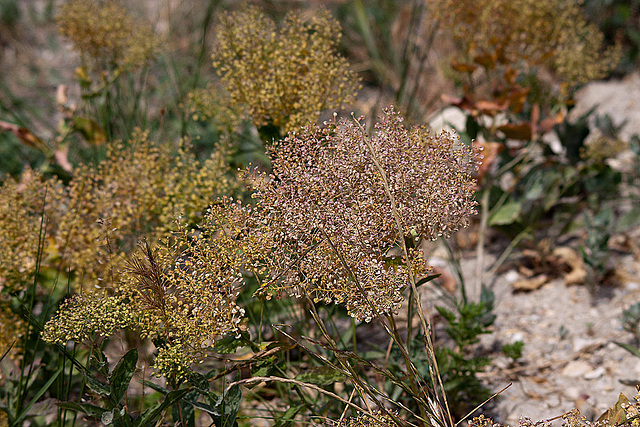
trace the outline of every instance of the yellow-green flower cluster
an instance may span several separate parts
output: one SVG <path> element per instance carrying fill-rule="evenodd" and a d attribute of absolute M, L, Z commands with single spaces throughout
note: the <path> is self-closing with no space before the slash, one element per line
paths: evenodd
<path fill-rule="evenodd" d="M 264 231 L 261 244 L 271 255 L 262 260 L 261 271 L 267 275 L 259 293 L 278 296 L 283 291 L 296 296 L 308 295 L 317 301 L 344 303 L 351 316 L 368 321 L 379 314 L 390 314 L 398 309 L 402 301 L 402 291 L 408 284 L 408 274 L 422 274 L 426 267 L 419 250 L 411 253 L 411 267 L 389 252 L 401 239 L 419 236 L 432 240 L 441 235 L 448 235 L 467 224 L 468 216 L 474 213 L 474 174 L 477 168 L 476 154 L 464 145 L 451 132 L 432 136 L 426 128 L 407 129 L 400 114 L 389 107 L 376 125 L 373 135 L 366 134 L 363 123 L 355 120 L 325 123 L 325 127 L 309 126 L 277 143 L 272 148 L 273 177 L 255 173 L 251 178 L 257 201 L 256 217 Z"/>
<path fill-rule="evenodd" d="M 19 180 L 7 179 L 0 188 L 0 314 L 10 316 L 9 302 L 2 295 L 18 293 L 34 280 L 37 268 L 45 278 L 49 273 L 69 272 L 72 288 L 84 292 L 65 303 L 63 311 L 75 314 L 59 319 L 57 329 L 47 329 L 45 336 L 50 340 L 62 342 L 72 339 L 83 340 L 93 333 L 105 336 L 115 329 L 133 323 L 127 304 L 120 303 L 131 299 L 131 292 L 100 291 L 94 288 L 109 288 L 120 281 L 125 256 L 135 249 L 137 240 L 146 235 L 153 242 L 173 228 L 178 214 L 190 225 L 202 220 L 207 208 L 217 197 L 230 191 L 234 186 L 228 176 L 224 149 L 218 150 L 207 160 L 200 162 L 190 153 L 188 144 L 183 144 L 175 155 L 172 150 L 149 141 L 147 133 L 139 132 L 127 144 L 119 143 L 110 146 L 107 158 L 97 166 L 79 166 L 68 186 L 55 179 L 47 179 L 35 171 L 27 169 Z M 7 321 L 0 332 L 0 347 L 7 347 L 18 335 L 18 323 Z M 140 313 L 136 313 L 135 323 L 141 324 Z M 37 293 L 50 291 L 37 287 Z"/>
<path fill-rule="evenodd" d="M 629 149 L 629 144 L 625 141 L 621 139 L 607 135 L 596 129 L 592 131 L 587 142 L 583 154 L 582 152 L 584 158 L 592 160 L 596 162 L 601 163 L 608 159 L 612 159 Z"/>
<path fill-rule="evenodd" d="M 33 280 L 38 260 L 39 246 L 43 247 L 42 260 L 45 264 L 55 259 L 56 245 L 52 237 L 57 233 L 64 190 L 60 182 L 53 180 L 46 181 L 37 171 L 26 169 L 18 181 L 9 177 L 0 187 L 0 261 L 0 290 L 11 292 L 22 289 L 22 285 Z"/>
<path fill-rule="evenodd" d="M 399 425 L 389 413 L 383 413 L 380 411 L 376 411 L 372 416 L 368 414 L 359 414 L 358 416 L 349 418 L 337 423 L 331 423 L 328 425 L 339 427 L 395 427 Z M 394 410 L 394 416 L 398 419 L 398 414 Z"/>
<path fill-rule="evenodd" d="M 155 55 L 155 36 L 150 24 L 135 18 L 116 0 L 70 0 L 60 9 L 56 20 L 61 34 L 70 39 L 76 49 L 83 55 L 90 57 L 100 63 L 112 64 L 120 68 L 137 68 L 147 63 Z"/>
<path fill-rule="evenodd" d="M 6 356 L 13 360 L 17 360 L 20 356 L 20 350 L 21 346 L 16 341 L 21 339 L 25 330 L 25 323 L 20 316 L 11 311 L 9 302 L 5 295 L 0 295 L 0 356 L 8 352 Z M 2 371 L 0 369 L 0 382 L 2 381 L 3 377 Z"/>
<path fill-rule="evenodd" d="M 289 131 L 316 121 L 323 110 L 341 108 L 354 99 L 359 83 L 355 74 L 349 70 L 347 61 L 336 52 L 341 35 L 340 24 L 324 9 L 307 19 L 294 12 L 287 15 L 280 29 L 256 7 L 250 6 L 238 12 L 225 13 L 216 29 L 217 43 L 213 57 L 213 62 L 230 96 L 233 107 L 239 110 L 247 110 L 256 126 L 272 125 L 284 131 Z"/>
<path fill-rule="evenodd" d="M 247 112 L 240 109 L 244 107 L 236 105 L 234 108 L 228 103 L 229 94 L 225 88 L 219 82 L 208 84 L 206 88 L 197 89 L 189 93 L 189 97 L 188 108 L 192 115 L 193 120 L 213 120 L 223 135 L 227 135 L 238 130 L 243 121 L 247 120 Z"/>
<path fill-rule="evenodd" d="M 125 328 L 133 324 L 136 314 L 133 307 L 125 303 L 124 295 L 109 296 L 99 292 L 92 292 L 78 294 L 66 300 L 59 309 L 59 313 L 65 313 L 56 318 L 55 323 L 50 322 L 46 324 L 41 337 L 47 342 L 65 343 L 69 341 L 83 342 L 95 335 L 99 337 L 109 337 L 116 329 Z"/>
<path fill-rule="evenodd" d="M 158 374 L 175 381 L 184 378 L 192 364 L 202 359 L 218 337 L 230 334 L 239 334 L 244 328 L 243 322 L 244 310 L 236 304 L 236 298 L 243 281 L 241 270 L 245 263 L 236 243 L 238 210 L 225 201 L 211 208 L 204 221 L 202 230 L 192 231 L 181 225 L 165 243 L 155 250 L 145 242 L 141 244 L 139 252 L 130 259 L 117 287 L 74 297 L 61 308 L 55 318 L 46 325 L 44 339 L 51 342 L 83 341 L 95 335 L 110 336 L 116 329 L 128 327 L 138 332 L 142 338 L 151 338 L 164 344 L 159 345 L 155 365 Z"/>
<path fill-rule="evenodd" d="M 486 55 L 492 56 L 497 63 L 523 66 L 527 69 L 540 65 L 550 66 L 569 84 L 580 84 L 592 79 L 601 78 L 617 64 L 620 56 L 619 48 L 603 49 L 604 37 L 595 25 L 587 22 L 578 2 L 571 0 L 484 0 L 472 1 L 439 0 L 429 3 L 434 8 L 433 12 L 461 43 L 464 51 L 476 58 Z"/>
<path fill-rule="evenodd" d="M 114 262 L 120 262 L 122 253 L 131 252 L 140 237 L 147 236 L 153 241 L 172 227 L 177 216 L 181 215 L 190 224 L 200 220 L 207 206 L 222 194 L 230 191 L 232 184 L 228 177 L 224 150 L 215 151 L 207 161 L 199 162 L 190 152 L 187 145 L 183 145 L 175 155 L 168 147 L 162 147 L 150 141 L 147 133 L 137 131 L 127 144 L 118 143 L 110 147 L 107 159 L 96 167 L 80 166 L 64 197 L 58 234 L 53 237 L 60 256 L 72 270 L 89 282 L 97 279 L 106 280 L 110 278 Z"/>

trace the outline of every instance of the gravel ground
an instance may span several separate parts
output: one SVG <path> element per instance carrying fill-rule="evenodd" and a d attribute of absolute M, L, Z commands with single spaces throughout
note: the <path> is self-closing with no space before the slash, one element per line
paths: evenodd
<path fill-rule="evenodd" d="M 640 252 L 636 251 L 612 251 L 610 261 L 617 278 L 615 285 L 597 284 L 595 299 L 585 285 L 567 285 L 562 278 L 554 280 L 531 292 L 515 292 L 513 284 L 525 278 L 518 272 L 518 262 L 512 263 L 512 268 L 497 277 L 492 288 L 496 296 L 495 313 L 497 317 L 492 334 L 482 336 L 481 346 L 492 352 L 493 362 L 480 376 L 494 393 L 511 383 L 513 384 L 485 409 L 496 421 L 512 425 L 517 424 L 520 416 L 538 420 L 553 418 L 577 407 L 588 420 L 596 419 L 607 409 L 615 404 L 621 392 L 630 398 L 636 394 L 635 383 L 640 383 L 640 359 L 616 345 L 615 341 L 637 345 L 630 333 L 623 330 L 621 320 L 622 311 L 640 301 Z M 569 117 L 576 119 L 595 105 L 597 115 L 609 114 L 616 124 L 626 123 L 620 135 L 623 140 L 640 133 L 640 74 L 636 73 L 618 81 L 591 82 L 576 94 L 577 103 Z M 449 124 L 459 128 L 464 126 L 464 119 L 456 109 L 447 109 L 432 119 L 433 127 L 442 128 Z M 515 363 L 495 350 L 515 341 L 523 341 L 525 345 L 522 358 Z M 469 281 L 475 276 L 475 258 L 462 260 L 463 270 Z M 640 228 L 626 233 L 626 238 L 637 248 L 640 243 Z M 492 260 L 489 255 L 484 265 L 489 265 Z M 560 425 L 563 421 L 557 420 L 553 424 Z"/>
<path fill-rule="evenodd" d="M 640 381 L 640 359 L 617 346 L 614 341 L 633 343 L 631 334 L 623 330 L 620 318 L 623 310 L 640 299 L 640 259 L 627 254 L 616 261 L 623 270 L 638 278 L 638 281 L 628 281 L 613 288 L 604 287 L 598 290 L 594 305 L 591 294 L 585 286 L 567 286 L 562 279 L 553 281 L 530 293 L 513 293 L 512 284 L 521 277 L 514 269 L 499 277 L 494 286 L 496 297 L 496 319 L 493 334 L 482 337 L 482 345 L 499 349 L 501 344 L 523 341 L 525 345 L 522 358 L 515 365 L 506 356 L 498 355 L 482 376 L 492 390 L 497 391 L 512 382 L 512 386 L 501 394 L 492 411 L 497 421 L 514 425 L 522 415 L 536 420 L 556 417 L 576 407 L 589 419 L 594 419 L 616 403 L 619 393 L 632 397 L 636 388 L 620 381 Z"/>

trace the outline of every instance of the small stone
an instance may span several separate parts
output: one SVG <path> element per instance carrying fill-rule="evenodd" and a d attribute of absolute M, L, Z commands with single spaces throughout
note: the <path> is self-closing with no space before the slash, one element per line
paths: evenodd
<path fill-rule="evenodd" d="M 634 282 L 627 282 L 624 286 L 625 289 L 629 291 L 633 291 L 639 289 L 640 289 L 640 283 Z"/>
<path fill-rule="evenodd" d="M 596 415 L 596 410 L 595 406 L 592 401 L 592 399 L 587 398 L 585 399 L 586 396 L 582 396 L 574 402 L 575 407 L 580 411 L 580 415 L 584 417 L 590 421 L 594 420 Z"/>
<path fill-rule="evenodd" d="M 579 389 L 575 387 L 567 387 L 564 391 L 564 396 L 565 394 L 566 398 L 572 401 L 576 401 L 580 397 L 580 393 L 581 394 Z"/>
<path fill-rule="evenodd" d="M 594 339 L 578 337 L 573 338 L 573 351 L 575 352 L 579 352 L 585 348 L 590 346 L 596 344 L 598 340 Z"/>
<path fill-rule="evenodd" d="M 524 336 L 523 332 L 517 332 L 511 335 L 511 343 L 513 343 L 524 340 Z"/>
<path fill-rule="evenodd" d="M 562 371 L 562 375 L 568 377 L 575 378 L 580 377 L 591 371 L 592 367 L 587 362 L 578 360 L 579 361 L 573 361 L 567 364 Z"/>
<path fill-rule="evenodd" d="M 520 277 L 519 273 L 515 270 L 509 270 L 504 276 L 505 280 L 510 284 L 520 279 Z"/>
<path fill-rule="evenodd" d="M 599 367 L 591 371 L 584 374 L 584 378 L 588 380 L 591 380 L 596 379 L 601 377 L 606 373 L 606 369 L 602 366 Z"/>

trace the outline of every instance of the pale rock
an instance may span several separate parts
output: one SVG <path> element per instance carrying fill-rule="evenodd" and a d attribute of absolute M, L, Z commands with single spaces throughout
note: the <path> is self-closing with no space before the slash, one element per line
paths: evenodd
<path fill-rule="evenodd" d="M 567 364 L 562 371 L 562 375 L 568 377 L 574 378 L 581 377 L 593 369 L 590 364 L 584 361 L 578 360 L 577 361 L 573 361 Z"/>
<path fill-rule="evenodd" d="M 584 374 L 584 378 L 588 380 L 591 380 L 596 379 L 601 377 L 606 373 L 606 369 L 602 366 L 599 367 L 591 371 Z"/>
<path fill-rule="evenodd" d="M 522 341 L 524 340 L 524 336 L 523 332 L 517 332 L 513 334 L 512 335 L 510 340 L 512 344 L 518 341 Z"/>
<path fill-rule="evenodd" d="M 505 281 L 509 283 L 510 284 L 520 279 L 520 277 L 519 273 L 515 270 L 509 270 L 504 276 Z"/>
<path fill-rule="evenodd" d="M 573 340 L 572 345 L 574 353 L 575 352 L 579 352 L 585 348 L 590 346 L 596 344 L 598 340 L 597 339 L 589 338 L 575 337 Z"/>
<path fill-rule="evenodd" d="M 572 401 L 576 401 L 580 396 L 581 394 L 580 390 L 576 387 L 568 387 L 564 390 L 564 394 L 566 398 Z"/>
<path fill-rule="evenodd" d="M 626 282 L 624 286 L 627 291 L 634 291 L 640 289 L 640 283 L 634 282 Z"/>

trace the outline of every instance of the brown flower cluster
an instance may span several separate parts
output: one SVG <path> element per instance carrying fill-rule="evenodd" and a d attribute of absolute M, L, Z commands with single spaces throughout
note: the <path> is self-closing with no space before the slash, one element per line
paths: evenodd
<path fill-rule="evenodd" d="M 354 99 L 359 83 L 355 74 L 349 70 L 347 61 L 336 53 L 341 33 L 340 24 L 325 10 L 319 11 L 307 20 L 295 13 L 288 13 L 280 29 L 256 7 L 248 6 L 241 11 L 223 14 L 217 29 L 217 43 L 212 60 L 231 98 L 232 107 L 240 111 L 246 109 L 257 127 L 272 125 L 284 131 L 290 131 L 317 120 L 321 112 L 328 109 L 339 109 Z"/>
<path fill-rule="evenodd" d="M 467 52 L 471 57 L 480 58 L 485 55 L 502 64 L 512 64 L 529 70 L 533 67 L 543 65 L 551 67 L 569 84 L 580 84 L 592 79 L 601 78 L 617 64 L 620 56 L 620 48 L 603 49 L 604 37 L 595 25 L 588 23 L 581 9 L 579 2 L 563 0 L 484 0 L 474 1 L 438 0 L 432 3 L 434 13 L 462 45 L 463 51 Z"/>
<path fill-rule="evenodd" d="M 113 65 L 119 68 L 137 68 L 147 63 L 155 54 L 155 36 L 150 24 L 141 22 L 128 13 L 126 9 L 116 0 L 71 0 L 61 7 L 56 20 L 61 34 L 70 39 L 76 49 L 83 55 L 90 57 L 98 63 Z"/>
<path fill-rule="evenodd" d="M 63 305 L 54 319 L 45 326 L 43 339 L 51 342 L 84 341 L 94 336 L 111 336 L 116 329 L 129 328 L 138 332 L 142 338 L 151 338 L 161 343 L 154 364 L 158 374 L 172 380 L 179 380 L 185 377 L 191 365 L 203 359 L 208 349 L 214 344 L 217 337 L 229 334 L 238 334 L 243 328 L 244 310 L 236 304 L 236 298 L 243 281 L 241 271 L 244 261 L 234 242 L 237 232 L 234 211 L 227 202 L 209 211 L 202 231 L 194 232 L 183 226 L 158 248 L 153 250 L 147 242 L 142 243 L 137 254 L 131 257 L 117 287 L 76 296 Z"/>
<path fill-rule="evenodd" d="M 419 249 L 411 252 L 411 266 L 407 266 L 394 250 L 399 240 L 419 238 L 434 239 L 441 235 L 448 235 L 467 224 L 468 216 L 474 213 L 474 174 L 477 168 L 477 156 L 451 133 L 432 135 L 424 128 L 407 129 L 399 112 L 389 107 L 375 126 L 373 134 L 368 136 L 360 119 L 326 123 L 324 127 L 309 126 L 275 144 L 272 150 L 273 176 L 254 173 L 250 178 L 257 204 L 260 227 L 264 230 L 261 244 L 271 255 L 264 260 L 260 270 L 268 275 L 259 292 L 268 296 L 279 295 L 283 291 L 296 296 L 308 295 L 316 301 L 344 303 L 352 316 L 369 321 L 378 314 L 389 314 L 398 309 L 403 299 L 401 293 L 408 283 L 407 274 L 422 274 L 426 267 Z"/>

